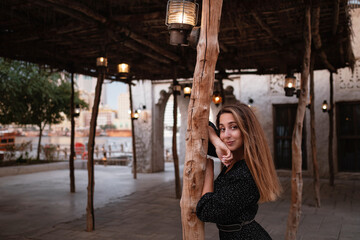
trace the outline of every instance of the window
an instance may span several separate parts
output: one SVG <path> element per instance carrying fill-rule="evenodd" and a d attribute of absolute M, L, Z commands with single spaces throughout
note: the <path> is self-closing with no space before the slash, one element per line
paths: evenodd
<path fill-rule="evenodd" d="M 360 102 L 342 102 L 336 104 L 337 120 L 337 131 L 338 153 L 338 167 L 339 171 L 354 172 L 360 172 Z"/>
<path fill-rule="evenodd" d="M 292 169 L 292 135 L 295 122 L 297 108 L 297 104 L 283 104 L 281 105 L 274 105 L 273 111 L 274 121 L 274 159 L 275 165 L 277 169 Z M 305 121 L 304 121 L 302 137 L 302 169 L 307 169 L 307 165 L 306 140 Z"/>
<path fill-rule="evenodd" d="M 349 8 L 353 9 L 358 8 L 360 7 L 360 0 L 349 0 L 348 3 Z"/>

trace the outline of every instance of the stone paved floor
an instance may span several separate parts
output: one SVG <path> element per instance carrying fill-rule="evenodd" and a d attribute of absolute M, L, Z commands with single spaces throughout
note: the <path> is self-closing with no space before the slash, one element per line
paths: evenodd
<path fill-rule="evenodd" d="M 86 233 L 86 218 L 79 213 L 85 210 L 85 206 L 75 211 L 73 215 L 68 213 L 72 206 L 65 204 L 59 205 L 59 209 L 54 209 L 56 205 L 45 203 L 49 200 L 39 198 L 40 192 L 32 194 L 26 191 L 26 188 L 20 188 L 20 183 L 10 185 L 8 177 L 0 179 L 0 239 L 24 239 L 45 240 L 68 239 L 80 240 L 84 239 L 110 239 L 135 240 L 150 239 L 163 240 L 182 239 L 179 200 L 175 199 L 172 170 L 170 166 L 165 172 L 153 174 L 139 174 L 137 180 L 132 180 L 131 173 L 115 174 L 121 170 L 108 168 L 97 168 L 94 176 L 101 175 L 99 171 L 109 172 L 107 182 L 112 178 L 123 179 L 122 184 L 134 183 L 121 194 L 106 193 L 111 197 L 102 200 L 102 204 L 95 210 L 95 231 Z M 335 239 L 348 240 L 355 240 L 360 239 L 360 180 L 336 180 L 336 187 L 329 187 L 327 179 L 321 180 L 321 208 L 315 208 L 311 178 L 304 178 L 304 188 L 302 214 L 297 239 L 302 240 L 331 240 Z M 290 205 L 290 179 L 282 176 L 281 180 L 285 191 L 281 199 L 275 202 L 261 205 L 256 220 L 269 232 L 273 239 L 284 239 L 287 218 Z M 16 207 L 4 198 L 11 198 L 8 188 L 12 188 L 14 192 L 21 190 L 16 196 L 22 198 L 25 194 L 28 199 L 19 201 L 23 205 L 19 211 L 15 211 Z M 206 239 L 218 239 L 218 233 L 214 224 L 206 224 Z M 43 188 L 44 196 L 50 196 L 52 191 L 59 198 L 57 187 L 51 185 L 47 188 Z M 56 171 L 56 173 L 48 172 L 48 176 L 54 175 L 55 180 L 57 175 L 63 176 L 65 183 L 68 176 L 68 171 Z M 113 182 L 107 191 L 121 191 Z M 31 178 L 27 175 L 28 182 L 21 184 L 29 185 L 29 189 L 33 188 Z M 44 208 L 35 208 L 38 203 L 30 204 L 34 201 L 40 201 Z M 103 182 L 99 179 L 95 188 L 95 196 L 97 187 L 104 186 Z M 86 174 L 78 174 L 77 181 L 82 182 L 81 178 L 86 178 Z M 26 176 L 18 175 L 9 180 L 22 179 Z M 65 193 L 61 198 L 65 199 L 72 196 Z M 29 224 L 23 224 L 22 219 L 26 219 Z M 76 194 L 83 196 L 85 192 Z M 13 217 L 10 212 L 16 212 Z M 32 178 L 36 179 L 36 173 Z M 62 218 L 56 219 L 56 215 Z M 5 191 L 6 197 L 2 196 Z M 22 202 L 26 201 L 27 205 Z"/>

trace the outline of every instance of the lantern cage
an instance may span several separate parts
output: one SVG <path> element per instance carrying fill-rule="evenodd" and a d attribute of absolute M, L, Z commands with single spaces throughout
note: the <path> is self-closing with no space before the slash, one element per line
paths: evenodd
<path fill-rule="evenodd" d="M 199 10 L 198 4 L 193 1 L 187 0 L 169 0 L 167 4 L 166 19 L 165 23 L 168 27 L 170 34 L 170 44 L 174 45 L 189 46 L 188 39 L 187 39 L 193 27 L 197 25 L 198 13 L 198 8 Z"/>
<path fill-rule="evenodd" d="M 108 66 L 108 62 L 106 57 L 98 57 L 96 60 L 96 66 L 99 67 L 106 67 Z"/>

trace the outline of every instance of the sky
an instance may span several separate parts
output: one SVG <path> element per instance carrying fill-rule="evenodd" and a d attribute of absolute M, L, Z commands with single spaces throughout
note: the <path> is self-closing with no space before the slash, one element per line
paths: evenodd
<path fill-rule="evenodd" d="M 127 92 L 127 85 L 124 83 L 115 81 L 110 83 L 104 84 L 106 85 L 107 97 L 107 103 L 110 107 L 112 109 L 117 110 L 118 108 L 118 96 L 120 93 L 124 93 Z"/>

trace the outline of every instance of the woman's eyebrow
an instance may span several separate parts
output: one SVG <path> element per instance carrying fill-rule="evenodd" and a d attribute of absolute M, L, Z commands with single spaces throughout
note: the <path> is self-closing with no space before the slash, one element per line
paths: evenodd
<path fill-rule="evenodd" d="M 237 124 L 236 121 L 231 121 L 233 122 L 229 122 L 225 124 L 221 123 L 220 122 L 219 126 L 223 126 L 227 124 L 229 125 L 230 124 Z"/>

